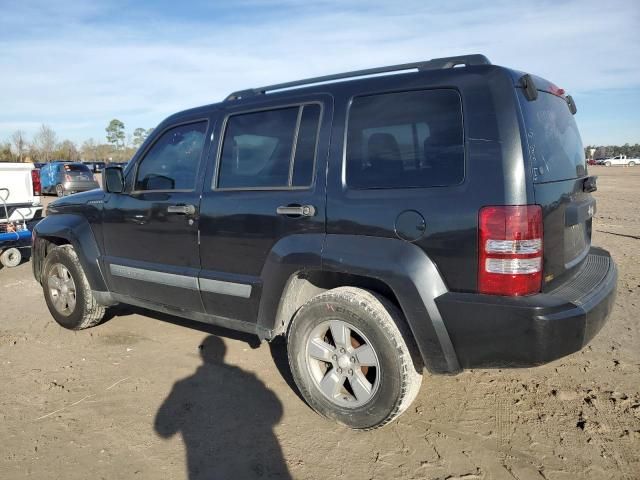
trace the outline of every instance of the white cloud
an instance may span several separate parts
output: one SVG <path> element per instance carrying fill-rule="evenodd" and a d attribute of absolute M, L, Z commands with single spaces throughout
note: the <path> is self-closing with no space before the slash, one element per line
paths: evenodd
<path fill-rule="evenodd" d="M 17 127 L 33 133 L 40 122 L 51 124 L 62 138 L 69 137 L 78 141 L 90 136 L 102 139 L 107 122 L 114 117 L 122 119 L 129 129 L 153 126 L 165 116 L 183 108 L 219 101 L 232 90 L 354 69 L 468 53 L 485 53 L 493 62 L 543 75 L 576 94 L 613 89 L 640 89 L 640 66 L 638 60 L 640 9 L 634 1 L 574 1 L 563 3 L 499 2 L 483 5 L 472 2 L 429 3 L 421 1 L 376 3 L 361 1 L 349 4 L 335 0 L 326 0 L 302 7 L 294 1 L 269 2 L 245 2 L 235 7 L 227 7 L 219 19 L 214 12 L 203 16 L 162 14 L 152 5 L 145 11 L 116 3 L 94 5 L 74 2 L 59 5 L 55 2 L 4 7 L 0 27 L 0 139 Z"/>

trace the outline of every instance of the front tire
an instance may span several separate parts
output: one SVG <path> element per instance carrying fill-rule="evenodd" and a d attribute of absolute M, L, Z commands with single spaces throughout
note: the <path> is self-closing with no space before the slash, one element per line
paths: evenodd
<path fill-rule="evenodd" d="M 56 322 L 65 328 L 75 330 L 85 329 L 97 325 L 105 315 L 105 307 L 97 303 L 93 295 L 76 253 L 71 245 L 62 245 L 51 250 L 47 256 L 43 266 L 42 284 L 45 300 L 49 310 Z"/>
<path fill-rule="evenodd" d="M 415 398 L 420 388 L 422 364 L 412 338 L 401 314 L 395 306 L 381 295 L 354 287 L 340 287 L 315 296 L 298 311 L 290 327 L 287 340 L 289 361 L 294 379 L 304 399 L 318 413 L 354 429 L 368 430 L 384 426 L 405 411 Z"/>
<path fill-rule="evenodd" d="M 607 167 L 610 167 L 612 165 L 611 162 L 608 161 L 603 164 Z"/>

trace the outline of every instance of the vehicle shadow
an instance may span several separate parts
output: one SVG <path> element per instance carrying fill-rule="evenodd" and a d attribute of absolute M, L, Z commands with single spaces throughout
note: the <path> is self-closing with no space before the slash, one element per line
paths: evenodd
<path fill-rule="evenodd" d="M 303 403 L 306 403 L 296 384 L 291 371 L 289 363 L 286 342 L 284 336 L 280 336 L 269 342 L 270 354 L 279 373 L 291 389 Z"/>
<path fill-rule="evenodd" d="M 216 479 L 291 478 L 273 428 L 282 416 L 282 405 L 276 396 L 253 374 L 224 362 L 226 348 L 222 340 L 216 336 L 210 334 L 199 347 L 203 363 L 192 375 L 177 382 L 157 412 L 154 427 L 159 436 L 165 439 L 181 433 L 186 451 L 186 460 L 189 479 Z"/>
<path fill-rule="evenodd" d="M 119 304 L 108 308 L 105 316 L 101 323 L 104 323 L 116 317 L 124 317 L 135 314 L 151 318 L 176 325 L 196 330 L 213 335 L 232 339 L 244 342 L 252 349 L 256 349 L 260 347 L 261 343 L 259 338 L 255 335 L 188 319 L 134 306 Z"/>

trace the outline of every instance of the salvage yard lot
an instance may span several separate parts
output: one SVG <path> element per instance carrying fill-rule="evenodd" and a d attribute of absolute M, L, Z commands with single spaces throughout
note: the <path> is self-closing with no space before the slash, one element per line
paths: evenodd
<path fill-rule="evenodd" d="M 618 295 L 612 317 L 599 335 L 582 351 L 539 368 L 515 370 L 472 370 L 453 377 L 426 377 L 418 398 L 406 414 L 381 430 L 357 433 L 320 418 L 305 405 L 293 389 L 282 342 L 258 345 L 253 337 L 140 310 L 119 307 L 107 322 L 90 330 L 71 332 L 58 327 L 47 311 L 39 285 L 32 279 L 30 263 L 0 273 L 0 479 L 43 478 L 55 479 L 120 478 L 158 479 L 173 478 L 334 478 L 521 479 L 640 479 L 640 168 L 589 167 L 591 173 L 599 176 L 593 243 L 609 250 L 619 266 Z"/>

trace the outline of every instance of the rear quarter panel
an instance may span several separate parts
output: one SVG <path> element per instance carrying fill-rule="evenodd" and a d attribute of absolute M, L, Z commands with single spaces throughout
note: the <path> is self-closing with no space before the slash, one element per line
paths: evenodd
<path fill-rule="evenodd" d="M 532 196 L 523 163 L 523 154 L 514 89 L 510 76 L 501 67 L 485 66 L 465 69 L 430 72 L 410 79 L 390 78 L 372 79 L 357 85 L 345 85 L 336 91 L 336 117 L 330 157 L 327 204 L 327 230 L 328 234 L 363 235 L 396 238 L 395 223 L 399 214 L 407 209 L 417 211 L 425 218 L 426 232 L 415 244 L 433 260 L 450 290 L 472 292 L 477 289 L 477 230 L 479 209 L 484 205 L 526 204 Z M 450 88 L 458 91 L 462 102 L 465 144 L 465 179 L 460 185 L 445 187 L 363 190 L 349 189 L 344 178 L 345 132 L 349 106 L 354 96 L 430 88 Z"/>

